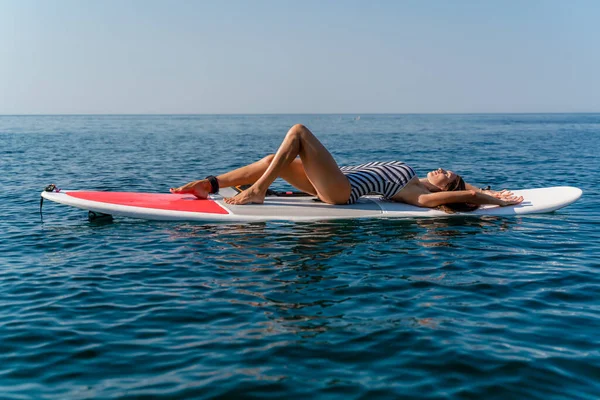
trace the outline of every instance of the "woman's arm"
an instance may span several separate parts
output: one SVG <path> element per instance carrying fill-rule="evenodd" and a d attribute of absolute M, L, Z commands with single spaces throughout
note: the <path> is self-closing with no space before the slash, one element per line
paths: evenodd
<path fill-rule="evenodd" d="M 523 197 L 510 196 L 506 196 L 501 199 L 473 190 L 466 190 L 462 191 L 440 192 L 435 193 L 419 194 L 410 198 L 404 198 L 410 203 L 422 207 L 426 207 L 433 208 L 444 204 L 457 203 L 484 204 L 490 204 L 504 206 L 519 204 L 523 201 Z"/>
<path fill-rule="evenodd" d="M 489 191 L 489 192 L 493 192 L 494 191 L 488 190 L 487 190 L 480 188 L 474 186 L 470 184 L 465 182 L 465 186 L 466 190 L 471 190 L 482 193 Z"/>
<path fill-rule="evenodd" d="M 514 196 L 513 192 L 510 191 L 506 189 L 504 189 L 498 192 L 493 190 L 489 189 L 478 188 L 472 185 L 465 182 L 465 186 L 466 190 L 473 190 L 479 193 L 487 194 L 488 195 L 501 199 Z"/>
<path fill-rule="evenodd" d="M 473 190 L 477 192 L 487 194 L 493 196 L 499 195 L 499 194 L 507 192 L 509 191 L 505 190 L 505 189 L 500 192 L 495 191 L 490 189 L 487 189 L 479 188 L 470 184 L 465 182 L 465 186 L 466 190 Z"/>

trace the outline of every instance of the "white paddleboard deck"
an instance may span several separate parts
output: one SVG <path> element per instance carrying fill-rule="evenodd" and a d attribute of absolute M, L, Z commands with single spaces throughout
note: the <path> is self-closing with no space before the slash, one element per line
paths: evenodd
<path fill-rule="evenodd" d="M 463 216 L 511 216 L 552 212 L 571 204 L 581 197 L 582 192 L 579 188 L 563 186 L 513 191 L 515 195 L 525 197 L 520 205 L 504 207 L 486 205 L 472 212 L 449 214 L 439 210 L 412 206 L 407 204 L 381 200 L 379 196 L 365 196 L 354 205 L 331 205 L 317 201 L 312 197 L 267 197 L 264 204 L 255 204 L 234 206 L 225 203 L 222 198 L 234 196 L 237 192 L 230 188 L 222 189 L 219 194 L 211 195 L 209 199 L 196 199 L 193 195 L 122 192 L 102 192 L 62 190 L 58 192 L 42 192 L 42 197 L 51 201 L 99 213 L 150 220 L 214 222 L 243 222 L 279 220 L 284 221 L 308 221 L 365 218 L 433 218 Z"/>

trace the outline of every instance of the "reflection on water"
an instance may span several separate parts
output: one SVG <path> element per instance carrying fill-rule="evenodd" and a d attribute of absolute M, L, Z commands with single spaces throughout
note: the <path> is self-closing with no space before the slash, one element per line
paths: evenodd
<path fill-rule="evenodd" d="M 460 252 L 469 236 L 479 243 L 479 238 L 492 237 L 500 232 L 508 232 L 522 221 L 517 218 L 451 218 L 436 220 L 427 219 L 405 220 L 390 219 L 300 223 L 258 223 L 234 225 L 223 225 L 167 224 L 164 228 L 171 241 L 183 241 L 192 261 L 223 272 L 210 282 L 211 287 L 230 293 L 228 303 L 251 307 L 263 313 L 265 320 L 260 324 L 262 335 L 268 336 L 283 331 L 305 338 L 323 334 L 332 329 L 359 329 L 366 316 L 356 316 L 342 304 L 348 301 L 360 303 L 361 296 L 385 296 L 391 286 L 406 287 L 407 291 L 415 289 L 429 290 L 432 285 L 443 285 L 454 278 L 457 262 L 443 261 L 440 268 L 425 267 L 436 255 L 419 250 L 438 247 Z M 435 328 L 440 323 L 433 317 L 420 318 L 407 313 L 391 324 Z M 430 307 L 435 303 L 445 301 L 444 296 L 438 296 L 434 301 L 421 303 L 421 307 Z M 379 288 L 371 282 L 375 276 L 386 283 L 385 288 Z M 395 308 L 393 304 L 397 299 L 389 298 L 390 307 Z M 482 253 L 486 250 L 485 244 L 478 244 Z"/>
<path fill-rule="evenodd" d="M 468 235 L 489 234 L 495 234 L 500 231 L 506 231 L 519 224 L 521 219 L 515 218 L 503 218 L 490 216 L 479 218 L 473 218 L 469 217 L 461 218 L 450 218 L 438 220 L 421 219 L 416 222 L 424 230 L 421 234 L 414 237 L 423 247 L 429 247 L 450 246 L 460 245 L 460 239 Z"/>
<path fill-rule="evenodd" d="M 296 254 L 311 255 L 320 259 L 335 257 L 340 253 L 359 244 L 370 241 L 389 243 L 413 242 L 424 247 L 456 246 L 464 236 L 484 234 L 493 235 L 500 231 L 506 231 L 520 224 L 521 218 L 503 218 L 491 216 L 479 218 L 459 218 L 455 217 L 443 219 L 398 219 L 344 220 L 331 222 L 277 223 L 270 222 L 233 225 L 229 224 L 219 225 L 174 225 L 169 234 L 174 238 L 202 239 L 202 244 L 204 240 L 211 240 L 227 248 L 237 249 L 252 253 L 257 258 L 265 257 L 264 249 L 275 249 L 281 247 Z M 268 254 L 280 264 L 284 263 L 272 254 Z"/>

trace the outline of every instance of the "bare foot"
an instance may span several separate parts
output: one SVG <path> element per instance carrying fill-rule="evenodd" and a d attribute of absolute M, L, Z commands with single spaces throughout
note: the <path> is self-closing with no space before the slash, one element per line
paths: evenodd
<path fill-rule="evenodd" d="M 258 189 L 254 186 L 251 187 L 243 191 L 234 197 L 223 199 L 227 204 L 236 205 L 251 204 L 249 203 L 258 204 L 263 204 L 266 193 L 266 189 L 265 191 Z"/>
<path fill-rule="evenodd" d="M 211 183 L 205 179 L 191 182 L 187 184 L 177 188 L 171 188 L 169 192 L 176 194 L 192 194 L 198 198 L 202 199 L 206 199 L 211 189 Z"/>

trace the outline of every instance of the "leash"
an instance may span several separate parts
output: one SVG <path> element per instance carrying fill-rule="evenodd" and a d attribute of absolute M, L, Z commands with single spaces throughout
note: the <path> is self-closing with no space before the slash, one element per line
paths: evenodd
<path fill-rule="evenodd" d="M 47 186 L 46 186 L 44 190 L 44 192 L 55 192 L 57 193 L 61 191 L 61 189 L 57 188 L 55 184 L 51 184 Z M 43 205 L 44 198 L 42 195 L 40 198 L 40 217 L 43 223 L 42 207 Z"/>

